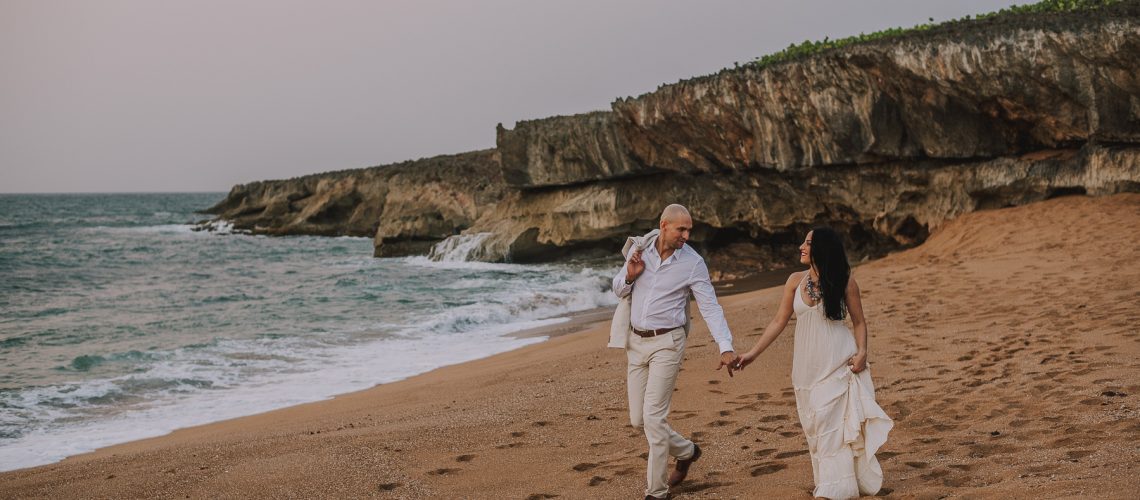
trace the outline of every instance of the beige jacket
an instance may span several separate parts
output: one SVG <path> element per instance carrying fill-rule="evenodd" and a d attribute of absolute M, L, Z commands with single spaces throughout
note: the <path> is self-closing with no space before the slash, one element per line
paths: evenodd
<path fill-rule="evenodd" d="M 619 299 L 611 325 L 609 342 L 606 347 L 626 349 L 629 337 L 632 333 L 631 319 L 632 292 Z M 636 250 L 643 250 L 654 244 L 660 231 L 655 229 L 640 237 L 634 236 L 628 237 L 622 251 L 623 258 L 627 263 L 632 252 Z M 685 321 L 684 329 L 687 336 L 691 328 L 690 301 L 685 303 Z"/>

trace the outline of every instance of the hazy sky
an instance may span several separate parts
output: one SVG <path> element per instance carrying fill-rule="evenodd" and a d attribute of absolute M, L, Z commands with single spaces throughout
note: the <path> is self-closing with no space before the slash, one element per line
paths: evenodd
<path fill-rule="evenodd" d="M 0 0 L 0 192 L 226 191 L 234 184 L 494 147 L 495 124 L 604 109 L 617 97 L 642 95 L 661 84 L 710 73 L 808 39 L 831 38 L 996 10 L 1018 2 L 994 0 L 800 0 L 796 1 L 724 0 L 486 0 L 260 1 L 76 0 L 72 1 Z"/>

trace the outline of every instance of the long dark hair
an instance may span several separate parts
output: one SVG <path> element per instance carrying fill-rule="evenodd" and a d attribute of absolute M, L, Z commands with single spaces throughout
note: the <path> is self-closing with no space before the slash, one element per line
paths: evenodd
<path fill-rule="evenodd" d="M 826 317 L 833 320 L 843 320 L 846 315 L 844 300 L 845 293 L 850 275 L 850 266 L 848 262 L 842 240 L 838 233 L 829 227 L 821 226 L 813 229 L 809 255 L 812 263 L 818 272 L 820 277 L 821 296 L 823 301 Z"/>

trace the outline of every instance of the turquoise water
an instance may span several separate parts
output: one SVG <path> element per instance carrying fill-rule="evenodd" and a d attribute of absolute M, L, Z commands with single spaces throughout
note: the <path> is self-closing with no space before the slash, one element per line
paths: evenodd
<path fill-rule="evenodd" d="M 524 265 L 429 261 L 425 258 L 373 259 L 368 238 L 268 237 L 191 231 L 189 223 L 208 217 L 193 212 L 221 200 L 223 193 L 181 194 L 0 195 L 0 471 L 40 464 L 109 444 L 166 433 L 173 429 L 320 399 L 541 341 L 511 337 L 509 332 L 564 321 L 567 313 L 614 304 L 607 284 L 618 263 L 594 261 L 549 265 Z"/>

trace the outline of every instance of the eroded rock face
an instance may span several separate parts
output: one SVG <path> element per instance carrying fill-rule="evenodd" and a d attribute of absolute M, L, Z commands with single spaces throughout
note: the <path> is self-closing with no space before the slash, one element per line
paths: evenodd
<path fill-rule="evenodd" d="M 374 238 L 377 256 L 407 255 L 414 253 L 427 253 L 431 245 L 472 225 L 483 210 L 496 204 L 502 196 L 503 186 L 496 151 L 487 150 L 455 155 L 447 155 L 384 166 L 311 175 L 293 179 L 258 182 L 235 186 L 224 200 L 206 211 L 234 223 L 235 229 L 274 235 L 303 234 L 365 236 Z"/>
<path fill-rule="evenodd" d="M 362 170 L 238 186 L 215 210 L 238 227 L 273 234 L 373 234 L 378 256 L 426 253 L 439 240 L 461 234 L 435 252 L 483 260 L 529 261 L 554 259 L 588 250 L 618 251 L 625 236 L 651 230 L 661 209 L 670 202 L 688 205 L 696 222 L 692 242 L 705 255 L 716 276 L 726 278 L 795 263 L 795 248 L 810 227 L 825 223 L 844 231 L 855 259 L 919 243 L 945 221 L 966 212 L 1016 205 L 1067 194 L 1103 194 L 1140 189 L 1140 1 L 1088 13 L 1039 15 L 951 25 L 897 39 L 850 47 L 763 69 L 745 67 L 666 86 L 638 98 L 617 100 L 610 111 L 521 122 L 512 130 L 497 128 L 497 149 Z"/>
<path fill-rule="evenodd" d="M 643 233 L 655 227 L 658 212 L 669 203 L 686 204 L 696 221 L 692 242 L 708 259 L 719 278 L 740 277 L 756 271 L 795 264 L 796 249 L 806 232 L 815 225 L 828 224 L 847 234 L 853 259 L 880 255 L 889 250 L 919 243 L 942 223 L 961 214 L 980 209 L 1001 208 L 1069 194 L 1097 195 L 1140 190 L 1140 149 L 1089 147 L 1079 150 L 1052 150 L 1030 155 L 964 163 L 939 164 L 902 162 L 833 169 L 811 169 L 793 174 L 771 171 L 754 171 L 695 176 L 667 173 L 627 180 L 609 181 L 536 192 L 514 192 L 485 214 L 467 232 L 491 234 L 483 242 L 482 260 L 545 261 L 588 248 L 619 249 L 626 235 Z"/>
<path fill-rule="evenodd" d="M 656 92 L 613 103 L 617 123 L 636 157 L 647 165 L 683 172 L 713 172 L 763 167 L 784 171 L 836 165 L 879 163 L 901 160 L 991 158 L 1045 149 L 1070 148 L 1090 141 L 1140 143 L 1140 76 L 1140 28 L 1134 8 L 1117 11 L 1128 16 L 1078 14 L 1033 17 L 1007 26 L 997 23 L 977 23 L 897 40 L 861 45 L 763 69 L 744 68 L 663 87 Z"/>
<path fill-rule="evenodd" d="M 653 173 L 656 169 L 648 169 L 629 156 L 629 150 L 615 124 L 613 112 L 600 111 L 591 113 L 518 122 L 513 130 L 504 129 L 500 123 L 497 128 L 496 148 L 501 154 L 504 180 L 513 187 L 526 189 L 568 185 Z"/>

